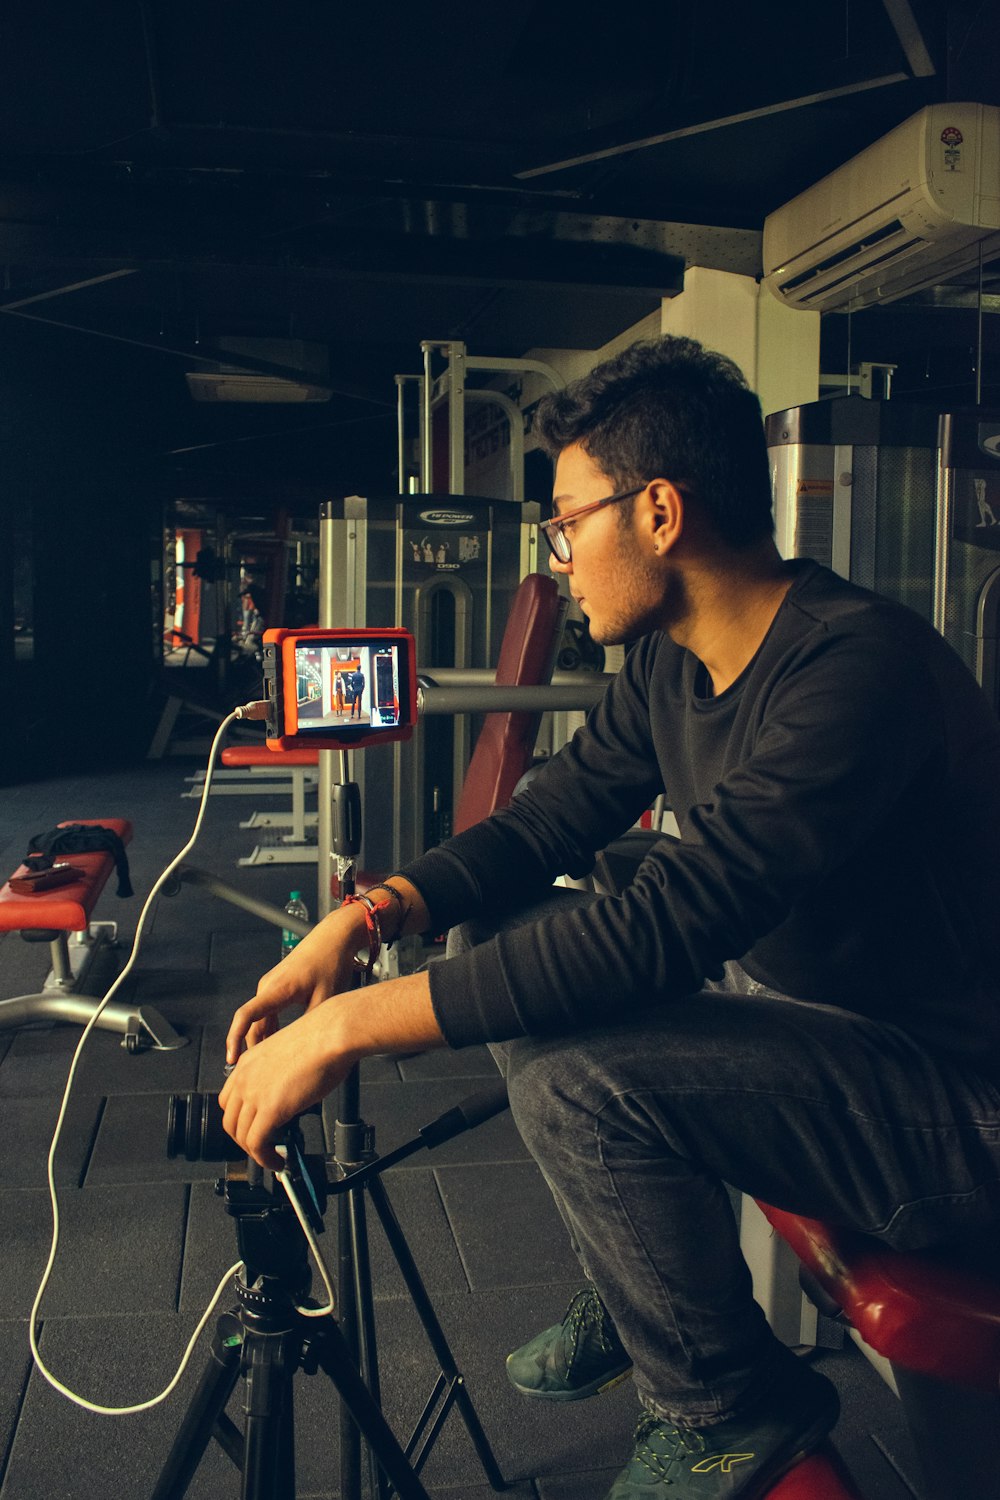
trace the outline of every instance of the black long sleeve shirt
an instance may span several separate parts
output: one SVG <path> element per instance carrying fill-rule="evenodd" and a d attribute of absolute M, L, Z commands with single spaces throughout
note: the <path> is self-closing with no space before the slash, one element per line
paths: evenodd
<path fill-rule="evenodd" d="M 802 563 L 763 644 L 738 680 L 717 698 L 707 695 L 702 664 L 660 632 L 642 639 L 586 724 L 511 806 L 415 861 L 403 872 L 421 890 L 438 930 L 481 912 L 502 916 L 539 898 L 558 874 L 584 875 L 599 850 L 633 823 L 661 790 L 678 818 L 683 840 L 656 842 L 626 892 L 506 933 L 431 970 L 431 998 L 444 1035 L 452 1046 L 529 1034 L 566 1032 L 622 1017 L 696 990 L 734 957 L 755 979 L 796 998 L 838 1005 L 899 1025 L 937 1049 L 1000 1074 L 1000 723 L 969 672 L 944 640 L 914 613 L 851 585 L 814 563 Z"/>

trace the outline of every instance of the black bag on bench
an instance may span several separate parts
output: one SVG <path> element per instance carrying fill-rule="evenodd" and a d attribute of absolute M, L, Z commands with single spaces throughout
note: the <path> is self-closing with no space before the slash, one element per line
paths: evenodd
<path fill-rule="evenodd" d="M 32 837 L 24 862 L 30 869 L 47 870 L 55 863 L 55 856 L 77 853 L 106 851 L 111 853 L 114 858 L 118 880 L 117 895 L 122 898 L 134 895 L 130 880 L 128 860 L 123 842 L 115 831 L 98 824 L 69 824 Z"/>

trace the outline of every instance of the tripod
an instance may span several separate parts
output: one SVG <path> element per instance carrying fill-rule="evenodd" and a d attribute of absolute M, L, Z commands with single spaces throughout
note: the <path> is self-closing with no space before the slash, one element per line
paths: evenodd
<path fill-rule="evenodd" d="M 452 1405 L 458 1407 L 493 1489 L 506 1487 L 378 1174 L 417 1149 L 435 1145 L 507 1107 L 502 1085 L 456 1107 L 403 1146 L 332 1185 L 326 1181 L 324 1158 L 302 1157 L 298 1126 L 289 1131 L 288 1153 L 313 1205 L 307 1209 L 313 1229 L 320 1229 L 328 1192 L 340 1191 L 352 1199 L 367 1188 L 439 1366 L 438 1380 L 404 1452 L 382 1415 L 376 1394 L 361 1376 L 347 1339 L 332 1315 L 310 1317 L 301 1309 L 311 1284 L 306 1241 L 288 1199 L 249 1161 L 228 1164 L 223 1186 L 226 1210 L 236 1219 L 239 1250 L 245 1265 L 236 1283 L 237 1305 L 218 1318 L 209 1359 L 155 1488 L 152 1500 L 182 1500 L 213 1435 L 242 1472 L 241 1500 L 293 1500 L 295 1489 L 293 1380 L 300 1367 L 310 1375 L 321 1369 L 334 1385 L 354 1429 L 364 1437 L 371 1458 L 374 1496 L 398 1495 L 401 1500 L 429 1500 L 417 1476 Z M 226 1406 L 241 1375 L 246 1384 L 243 1434 L 225 1413 Z M 374 1369 L 374 1346 L 368 1351 Z"/>

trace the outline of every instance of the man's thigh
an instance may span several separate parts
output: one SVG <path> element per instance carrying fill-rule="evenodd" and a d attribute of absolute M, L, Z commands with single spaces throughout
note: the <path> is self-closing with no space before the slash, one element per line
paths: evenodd
<path fill-rule="evenodd" d="M 650 1007 L 622 1024 L 557 1037 L 520 1039 L 491 1048 L 508 1081 L 515 1117 L 530 1147 L 540 1153 L 546 1132 L 591 1132 L 593 1149 L 603 1154 L 664 1151 L 777 1206 L 882 1236 L 900 1247 L 934 1243 L 1000 1219 L 1000 1089 L 961 1066 L 935 1057 L 905 1032 L 842 1008 L 797 1001 L 758 990 L 737 967 L 729 964 L 722 986 Z M 511 927 L 568 904 L 584 905 L 595 898 L 587 893 L 556 888 L 539 903 L 497 925 Z M 468 923 L 451 937 L 452 949 L 482 941 L 497 929 Z"/>
<path fill-rule="evenodd" d="M 494 1050 L 508 1081 L 514 1112 L 528 1143 L 563 1140 L 622 1170 L 648 1171 L 660 1152 L 778 1206 L 882 1236 L 900 1247 L 921 1245 L 959 1235 L 1000 1217 L 1000 1091 L 960 1068 L 936 1060 L 903 1032 L 834 1007 L 715 991 L 665 1003 L 629 1023 L 561 1038 L 518 1039 Z"/>

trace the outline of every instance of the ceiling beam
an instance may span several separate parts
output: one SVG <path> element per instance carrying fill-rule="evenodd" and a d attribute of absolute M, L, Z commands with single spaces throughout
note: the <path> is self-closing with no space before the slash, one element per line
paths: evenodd
<path fill-rule="evenodd" d="M 24 307 L 90 287 L 136 274 L 136 267 L 121 269 L 64 285 L 14 301 L 0 304 L 0 311 L 13 312 Z"/>
<path fill-rule="evenodd" d="M 680 139 L 823 102 L 908 81 L 910 74 L 897 71 L 749 108 L 729 114 L 691 123 L 663 132 L 569 157 L 514 173 L 517 180 L 528 180 L 571 168 L 624 155 Z"/>
<path fill-rule="evenodd" d="M 918 78 L 935 76 L 936 69 L 909 0 L 883 0 L 883 5 L 905 55 L 913 76 Z"/>

